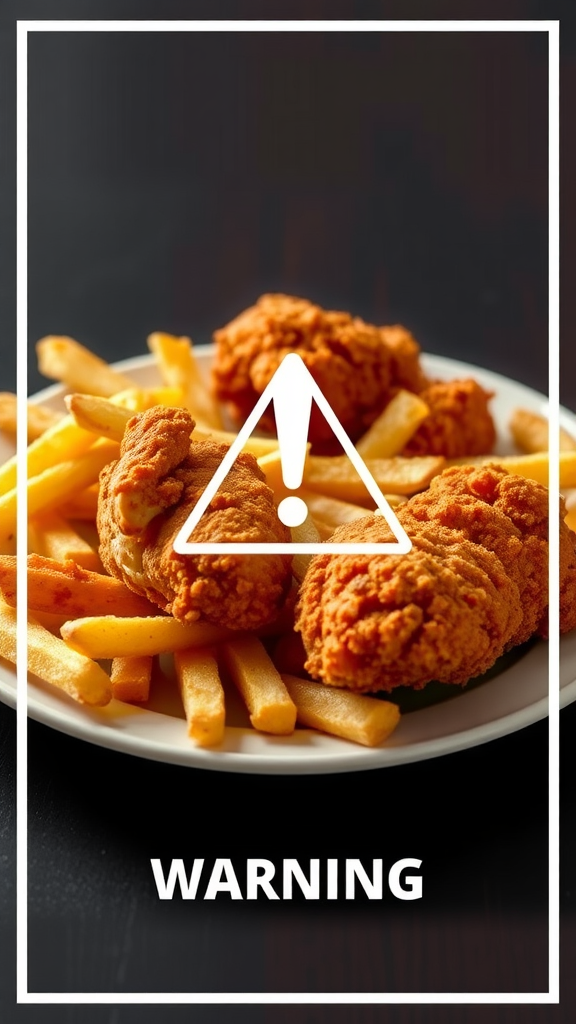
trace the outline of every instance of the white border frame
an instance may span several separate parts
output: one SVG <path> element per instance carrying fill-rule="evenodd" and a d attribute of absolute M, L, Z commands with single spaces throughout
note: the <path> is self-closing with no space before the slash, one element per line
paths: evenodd
<path fill-rule="evenodd" d="M 359 1004 L 559 1004 L 559 692 L 550 682 L 559 676 L 559 500 L 558 437 L 559 415 L 559 21 L 161 21 L 17 21 L 17 300 L 18 480 L 26 479 L 27 301 L 27 32 L 215 32 L 318 31 L 457 32 L 540 32 L 548 34 L 549 81 L 549 299 L 550 539 L 549 587 L 555 598 L 550 600 L 549 695 L 549 992 L 504 993 L 363 993 L 75 993 L 28 992 L 27 949 L 27 651 L 26 629 L 18 629 L 17 646 L 18 679 L 17 684 L 17 912 L 16 917 L 17 1003 L 28 1004 Z M 18 504 L 18 623 L 25 623 L 27 612 L 26 541 L 27 529 L 27 490 L 22 487 Z"/>

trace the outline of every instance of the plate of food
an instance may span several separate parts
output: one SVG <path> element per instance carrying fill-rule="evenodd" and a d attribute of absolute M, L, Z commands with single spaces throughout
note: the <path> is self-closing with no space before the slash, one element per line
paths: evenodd
<path fill-rule="evenodd" d="M 104 747 L 160 761 L 233 772 L 288 773 L 347 772 L 417 761 L 457 751 L 510 733 L 546 716 L 548 703 L 547 586 L 547 402 L 541 394 L 491 371 L 442 357 L 425 355 L 403 327 L 378 328 L 287 296 L 266 296 L 215 335 L 215 346 L 194 348 L 188 339 L 157 333 L 148 338 L 149 354 L 111 366 L 70 339 L 49 337 L 38 344 L 40 371 L 58 381 L 29 402 L 28 715 L 50 727 Z M 374 499 L 313 403 L 301 425 L 302 395 L 288 395 L 288 429 L 304 436 L 299 486 L 288 486 L 274 418 L 267 409 L 189 538 L 198 543 L 258 542 L 270 546 L 254 556 L 223 550 L 179 555 L 173 544 L 287 353 L 297 353 L 359 454 L 383 502 Z M 0 540 L 0 700 L 15 705 L 15 480 L 12 399 L 5 397 L 2 409 L 0 496 L 3 525 Z M 576 416 L 562 409 L 561 485 L 569 510 L 561 529 L 560 706 L 576 700 L 576 566 L 573 499 L 576 486 Z M 411 550 L 403 554 L 362 554 L 360 545 L 387 543 L 395 520 L 410 538 Z M 280 516 L 280 504 L 297 493 L 306 517 L 287 525 Z M 330 554 L 330 544 L 352 544 L 355 554 Z M 307 554 L 309 543 L 322 546 L 319 554 Z"/>

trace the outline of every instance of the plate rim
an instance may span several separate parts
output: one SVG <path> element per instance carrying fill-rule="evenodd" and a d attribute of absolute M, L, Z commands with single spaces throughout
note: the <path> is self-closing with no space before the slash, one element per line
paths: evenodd
<path fill-rule="evenodd" d="M 245 774 L 333 774 L 377 769 L 422 761 L 468 749 L 511 734 L 545 718 L 548 712 L 548 694 L 529 704 L 476 726 L 405 746 L 366 748 L 307 730 L 302 731 L 318 736 L 337 746 L 299 759 L 282 756 L 278 747 L 261 752 L 202 750 L 190 743 L 190 747 L 168 749 L 166 739 L 155 744 L 151 739 L 127 733 L 93 729 L 89 717 L 77 721 L 73 714 L 79 708 L 71 706 L 69 716 L 58 707 L 48 707 L 33 696 L 28 699 L 28 717 L 64 734 L 120 753 L 187 767 Z M 422 352 L 422 362 L 429 373 L 453 377 L 463 372 L 471 376 L 478 373 L 484 385 L 492 386 L 496 392 L 511 385 L 526 396 L 530 403 L 545 409 L 549 399 L 531 387 L 494 371 L 449 357 Z M 0 702 L 16 707 L 15 671 L 0 673 Z M 154 355 L 145 353 L 114 362 L 113 366 L 121 371 L 140 370 L 154 365 Z M 54 383 L 33 394 L 28 400 L 36 403 L 59 400 L 68 391 L 62 384 Z M 560 709 L 576 700 L 576 665 L 575 677 L 560 688 Z M 213 344 L 194 347 L 202 367 L 214 353 Z M 561 414 L 576 428 L 576 415 L 561 406 Z M 410 714 L 423 715 L 439 705 L 433 705 Z M 253 730 L 229 728 L 233 732 L 253 734 Z M 4 675 L 8 675 L 14 682 L 13 686 L 5 684 Z M 466 699 L 467 694 L 454 695 L 458 701 Z M 147 715 L 159 713 L 138 708 Z M 543 640 L 536 649 L 546 646 Z"/>

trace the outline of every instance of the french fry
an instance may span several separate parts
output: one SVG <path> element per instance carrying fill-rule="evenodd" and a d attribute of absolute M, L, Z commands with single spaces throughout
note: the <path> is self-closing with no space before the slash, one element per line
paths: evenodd
<path fill-rule="evenodd" d="M 103 706 L 110 702 L 111 696 L 111 685 L 109 677 L 101 667 L 90 659 L 69 649 L 63 641 L 51 633 L 30 615 L 28 621 L 28 669 L 39 678 L 65 692 L 75 700 L 93 706 Z M 16 609 L 2 603 L 0 607 L 0 655 L 14 664 L 16 663 Z"/>
<path fill-rule="evenodd" d="M 121 441 L 128 421 L 135 412 L 150 408 L 151 404 L 174 405 L 183 403 L 171 403 L 164 401 L 148 404 L 143 400 L 138 403 L 140 408 L 119 407 L 116 403 L 119 396 L 115 396 L 113 402 L 97 396 L 75 394 L 66 397 L 66 404 L 78 424 L 84 428 L 102 436 Z M 231 446 L 237 437 L 234 433 L 197 425 L 192 434 L 192 440 L 211 440 Z M 278 439 L 250 436 L 242 449 L 251 453 L 258 457 L 278 451 Z M 165 398 L 170 397 L 170 389 L 163 389 Z M 162 397 L 162 388 L 152 393 Z"/>
<path fill-rule="evenodd" d="M 117 394 L 110 400 L 98 396 L 76 393 L 65 397 L 65 402 L 76 423 L 92 433 L 121 442 L 127 422 L 135 413 L 145 411 L 157 405 L 176 407 L 184 405 L 182 390 L 175 388 L 158 388 L 156 389 L 133 389 Z"/>
<path fill-rule="evenodd" d="M 121 701 L 139 703 L 147 701 L 149 696 L 153 660 L 151 656 L 136 656 L 134 657 L 117 657 L 112 660 L 111 677 L 112 697 Z"/>
<path fill-rule="evenodd" d="M 67 615 L 60 615 L 56 613 L 44 612 L 33 610 L 29 614 L 33 615 L 34 619 L 50 632 L 61 640 L 61 630 L 62 626 L 67 619 Z"/>
<path fill-rule="evenodd" d="M 263 456 L 278 451 L 279 444 L 276 438 L 259 437 L 252 435 L 245 441 L 242 451 L 251 453 L 258 459 Z M 204 428 L 197 425 L 192 435 L 192 440 L 210 440 L 230 446 L 236 439 L 236 434 L 227 431 Z"/>
<path fill-rule="evenodd" d="M 202 379 L 194 354 L 191 340 L 186 337 L 177 337 L 161 332 L 155 332 L 148 337 L 148 347 L 155 356 L 162 379 L 166 385 L 179 388 L 184 392 L 186 405 L 200 424 L 218 429 L 222 429 L 222 419 L 217 405 L 213 401 Z"/>
<path fill-rule="evenodd" d="M 53 426 L 62 418 L 63 414 L 41 404 L 29 402 L 27 406 L 27 440 L 29 444 L 39 437 L 46 430 Z M 2 392 L 0 396 L 0 429 L 15 437 L 17 430 L 17 396 L 10 392 Z"/>
<path fill-rule="evenodd" d="M 62 637 L 71 648 L 96 660 L 118 657 L 132 657 L 142 655 L 152 655 L 180 650 L 190 647 L 202 647 L 223 642 L 235 635 L 233 631 L 206 623 L 183 624 L 169 616 L 133 617 L 121 617 L 106 615 L 77 618 L 64 624 L 61 631 Z"/>
<path fill-rule="evenodd" d="M 179 407 L 185 406 L 185 395 L 181 388 L 162 386 L 155 388 L 132 388 L 112 396 L 110 400 L 114 403 L 134 412 L 143 412 L 157 405 Z"/>
<path fill-rule="evenodd" d="M 370 747 L 377 746 L 390 736 L 400 720 L 400 712 L 396 704 L 371 697 L 327 686 L 321 683 L 306 681 L 282 672 L 282 679 L 297 708 L 297 717 L 300 724 Z"/>
<path fill-rule="evenodd" d="M 71 561 L 85 569 L 97 572 L 101 569 L 101 562 L 96 550 L 80 536 L 66 520 L 56 512 L 49 512 L 37 517 L 34 524 L 37 530 L 36 550 L 42 555 L 62 563 Z"/>
<path fill-rule="evenodd" d="M 65 416 L 47 430 L 27 448 L 27 472 L 28 478 L 36 476 L 48 468 L 56 465 L 65 459 L 70 460 L 86 452 L 95 443 L 93 434 L 79 427 L 71 416 Z M 16 455 L 0 466 L 0 495 L 5 494 L 16 486 Z"/>
<path fill-rule="evenodd" d="M 509 426 L 513 439 L 521 450 L 529 454 L 548 451 L 549 443 L 549 431 L 548 420 L 543 416 L 526 409 L 516 409 L 511 418 Z M 560 427 L 559 440 L 560 451 L 572 451 L 576 449 L 576 440 L 564 429 Z"/>
<path fill-rule="evenodd" d="M 29 516 L 34 516 L 43 511 L 52 510 L 95 481 L 104 466 L 118 455 L 118 446 L 113 442 L 101 438 L 83 455 L 71 460 L 50 467 L 28 481 L 27 487 Z M 0 555 L 13 553 L 15 546 L 17 506 L 17 489 L 15 487 L 0 497 Z"/>
<path fill-rule="evenodd" d="M 418 456 L 407 458 L 398 456 L 388 459 L 366 459 L 366 465 L 382 493 L 389 492 L 401 495 L 411 495 L 426 488 L 433 477 L 442 471 L 447 461 L 441 456 Z M 303 481 L 306 488 L 324 494 L 355 504 L 374 504 L 352 464 L 346 456 L 327 457 L 310 455 L 306 461 Z"/>
<path fill-rule="evenodd" d="M 284 482 L 282 462 L 280 449 L 277 440 L 274 448 L 261 454 L 257 458 L 260 469 L 264 472 L 268 486 L 274 491 L 278 503 L 283 498 L 290 493 Z M 307 444 L 307 456 L 308 458 L 311 445 Z"/>
<path fill-rule="evenodd" d="M 516 474 L 535 481 L 547 487 L 549 476 L 549 456 L 548 451 L 516 456 L 498 456 L 494 455 L 480 456 L 450 460 L 448 465 L 499 465 L 509 473 Z M 559 467 L 560 487 L 563 489 L 576 487 L 576 451 L 561 451 L 559 455 Z"/>
<path fill-rule="evenodd" d="M 144 598 L 132 592 L 120 580 L 84 569 L 71 562 L 62 564 L 38 554 L 31 554 L 27 559 L 28 605 L 33 612 L 59 613 L 68 618 L 77 617 L 81 618 L 88 615 L 143 616 L 157 614 L 157 608 Z M 5 602 L 12 606 L 16 605 L 16 556 L 0 556 L 0 591 Z"/>
<path fill-rule="evenodd" d="M 415 394 L 405 390 L 400 390 L 393 397 L 380 415 L 355 445 L 364 460 L 368 458 L 385 458 L 394 456 L 401 452 L 416 430 L 429 413 L 429 408 L 424 401 Z"/>
<path fill-rule="evenodd" d="M 101 397 L 87 394 L 74 393 L 65 397 L 65 401 L 68 409 L 78 426 L 90 432 L 92 437 L 96 434 L 118 442 L 122 441 L 126 425 L 129 420 L 134 414 L 131 410 Z"/>
<path fill-rule="evenodd" d="M 48 336 L 38 341 L 36 347 L 39 371 L 45 376 L 60 381 L 70 390 L 108 397 L 120 391 L 134 386 L 133 382 L 126 376 L 109 366 L 106 362 L 72 338 L 61 336 Z"/>
<path fill-rule="evenodd" d="M 208 747 L 221 743 L 224 737 L 225 719 L 225 709 L 224 692 L 220 678 L 216 659 L 210 650 L 203 648 L 177 651 L 174 656 L 175 669 L 188 725 L 188 734 L 199 746 Z"/>
<path fill-rule="evenodd" d="M 99 484 L 95 483 L 83 489 L 78 493 L 73 495 L 59 506 L 60 511 L 64 518 L 71 520 L 80 520 L 93 521 L 96 519 L 98 503 Z"/>
<path fill-rule="evenodd" d="M 54 508 L 80 491 L 97 481 L 100 471 L 110 462 L 118 457 L 118 445 L 114 442 L 103 439 L 96 442 L 91 449 L 77 458 L 61 462 L 57 465 L 50 467 L 28 481 L 28 513 L 32 517 L 43 511 Z"/>
<path fill-rule="evenodd" d="M 303 498 L 314 520 L 319 519 L 330 527 L 334 531 L 337 527 L 364 517 L 369 514 L 365 507 L 337 499 L 326 495 L 322 495 L 311 491 L 297 492 Z"/>
<path fill-rule="evenodd" d="M 224 645 L 224 655 L 227 667 L 248 708 L 251 723 L 257 730 L 278 735 L 287 735 L 293 732 L 296 720 L 296 708 L 278 672 L 262 644 L 255 636 L 247 635 Z"/>
<path fill-rule="evenodd" d="M 40 537 L 40 533 L 35 524 L 32 520 L 29 520 L 27 526 L 28 539 L 27 546 L 27 550 L 28 554 L 36 553 L 37 554 L 43 554 L 43 549 Z M 5 556 L 0 556 L 1 557 L 7 557 Z"/>
<path fill-rule="evenodd" d="M 292 541 L 294 544 L 313 543 L 318 543 L 323 539 L 319 531 L 316 522 L 309 513 L 303 523 L 296 527 L 290 527 Z M 301 583 L 311 560 L 312 556 L 304 553 L 298 553 L 293 556 L 292 563 L 292 574 L 297 581 Z"/>

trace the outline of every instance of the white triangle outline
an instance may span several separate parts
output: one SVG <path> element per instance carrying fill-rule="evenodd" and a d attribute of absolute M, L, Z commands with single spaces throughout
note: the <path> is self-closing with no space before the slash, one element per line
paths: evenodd
<path fill-rule="evenodd" d="M 298 354 L 290 353 L 285 356 L 248 417 L 212 478 L 174 540 L 173 549 L 178 554 L 209 555 L 232 554 L 407 554 L 411 549 L 412 543 L 321 390 Z M 241 452 L 247 440 L 255 431 L 266 409 L 280 389 L 294 386 L 297 381 L 311 395 L 396 538 L 395 542 L 370 543 L 292 542 L 210 542 L 194 543 L 188 539 Z"/>

